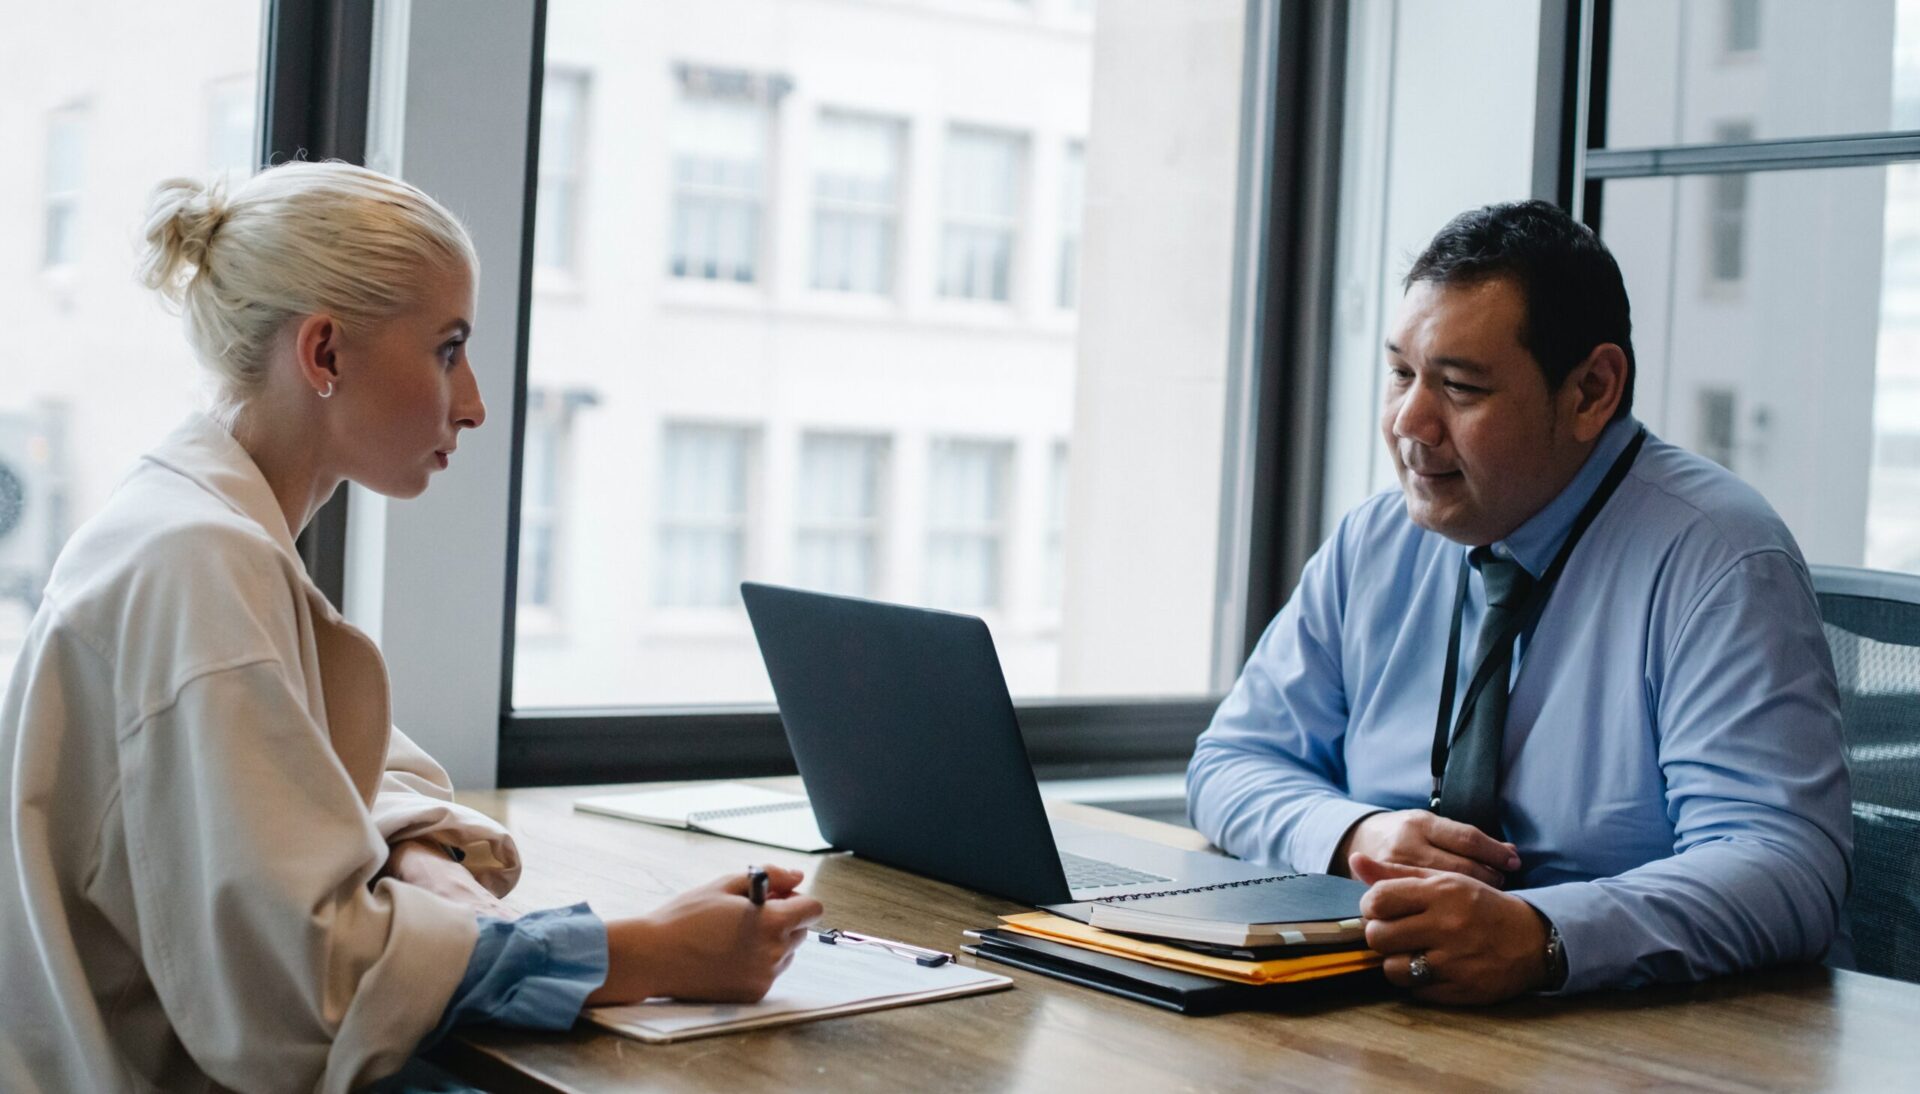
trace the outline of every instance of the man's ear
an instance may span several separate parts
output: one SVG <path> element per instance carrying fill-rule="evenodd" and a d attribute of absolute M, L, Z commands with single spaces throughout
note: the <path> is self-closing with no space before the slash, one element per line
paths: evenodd
<path fill-rule="evenodd" d="M 332 387 L 339 379 L 337 356 L 341 327 L 332 316 L 321 313 L 304 317 L 297 328 L 294 345 L 297 368 L 303 380 L 317 393 L 324 390 L 330 394 Z"/>
<path fill-rule="evenodd" d="M 1572 436 L 1581 443 L 1589 443 L 1598 437 L 1612 419 L 1625 393 L 1630 367 L 1624 352 L 1616 343 L 1601 343 L 1569 375 L 1563 389 L 1563 398 L 1569 402 L 1573 419 Z"/>

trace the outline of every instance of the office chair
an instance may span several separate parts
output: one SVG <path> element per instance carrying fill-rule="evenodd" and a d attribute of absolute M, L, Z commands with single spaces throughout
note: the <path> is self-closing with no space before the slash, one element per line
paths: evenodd
<path fill-rule="evenodd" d="M 1851 891 L 1844 911 L 1852 933 L 1855 967 L 1864 972 L 1920 982 L 1920 576 L 1846 567 L 1812 566 L 1812 577 L 1837 674 L 1851 774 L 1855 841 Z"/>

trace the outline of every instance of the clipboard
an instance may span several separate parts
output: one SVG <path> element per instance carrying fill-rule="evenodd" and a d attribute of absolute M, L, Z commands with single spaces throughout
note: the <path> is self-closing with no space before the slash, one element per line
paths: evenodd
<path fill-rule="evenodd" d="M 583 1010 L 588 1021 L 645 1043 L 665 1043 L 911 1005 L 1009 988 L 1014 982 L 1008 977 L 951 961 L 928 967 L 907 954 L 878 945 L 823 944 L 818 933 L 796 950 L 794 960 L 761 1001 L 750 1004 L 705 1004 L 663 999 Z"/>

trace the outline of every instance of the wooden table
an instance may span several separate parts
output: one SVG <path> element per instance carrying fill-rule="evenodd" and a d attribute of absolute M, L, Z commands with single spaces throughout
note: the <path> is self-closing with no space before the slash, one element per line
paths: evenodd
<path fill-rule="evenodd" d="M 1786 968 L 1693 986 L 1600 994 L 1566 1000 L 1527 998 L 1488 1008 L 1448 1009 L 1397 998 L 1295 1013 L 1246 1013 L 1192 1019 L 1004 966 L 985 964 L 1017 981 L 1012 991 L 669 1045 L 645 1045 L 582 1024 L 566 1035 L 477 1028 L 445 1044 L 436 1058 L 487 1090 L 938 1091 L 1069 1090 L 1527 1091 L 1611 1088 L 1730 1091 L 1920 1090 L 1920 985 L 1815 967 Z M 608 788 L 554 788 L 467 794 L 460 799 L 503 821 L 517 837 L 527 867 L 510 904 L 526 910 L 589 899 L 603 917 L 637 913 L 684 887 L 761 861 L 804 868 L 832 924 L 950 951 L 962 944 L 961 929 L 987 926 L 1019 906 L 844 855 L 804 855 L 573 812 L 573 798 Z M 1054 811 L 1174 843 L 1198 843 L 1193 832 L 1082 806 L 1057 805 Z"/>

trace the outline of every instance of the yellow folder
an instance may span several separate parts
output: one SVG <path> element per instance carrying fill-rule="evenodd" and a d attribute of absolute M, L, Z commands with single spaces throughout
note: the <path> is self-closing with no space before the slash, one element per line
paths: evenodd
<path fill-rule="evenodd" d="M 1042 911 L 1000 917 L 1005 928 L 1012 931 L 1173 969 L 1249 984 L 1274 984 L 1298 982 L 1343 974 L 1378 966 L 1383 956 L 1366 948 L 1265 961 L 1251 961 L 1217 957 L 1107 931 Z"/>

